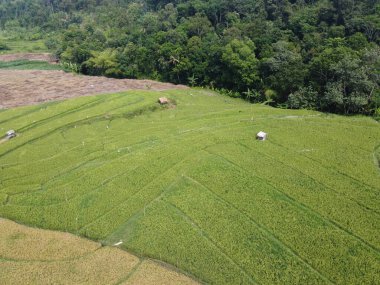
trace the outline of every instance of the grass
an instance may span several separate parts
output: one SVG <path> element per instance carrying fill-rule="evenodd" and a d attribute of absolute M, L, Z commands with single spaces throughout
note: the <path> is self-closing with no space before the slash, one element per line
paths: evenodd
<path fill-rule="evenodd" d="M 136 254 L 168 262 L 207 283 L 218 284 L 380 284 L 378 270 L 380 263 L 380 205 L 379 201 L 380 173 L 377 163 L 380 134 L 379 123 L 367 117 L 345 117 L 302 110 L 285 110 L 247 103 L 201 90 L 182 91 L 134 91 L 110 95 L 102 95 L 0 111 L 0 132 L 15 128 L 19 136 L 0 145 L 1 186 L 0 191 L 0 216 L 43 228 L 68 231 L 109 245 L 123 239 L 123 248 Z M 177 108 L 164 109 L 155 102 L 161 95 L 176 100 Z M 269 132 L 269 141 L 255 141 L 255 134 L 261 130 Z"/>
<path fill-rule="evenodd" d="M 45 52 L 49 51 L 46 47 L 43 40 L 33 40 L 35 41 L 9 38 L 0 35 L 0 44 L 6 45 L 7 49 L 0 50 L 0 54 L 26 53 Z M 15 61 L 6 62 L 0 61 L 0 69 L 5 69 L 28 70 L 62 70 L 63 68 L 59 65 L 55 64 L 51 64 L 47 62 L 43 61 L 27 60 L 13 60 Z"/>
<path fill-rule="evenodd" d="M 46 46 L 45 45 L 44 40 L 27 40 L 8 38 L 4 37 L 0 35 L 0 43 L 2 43 L 6 45 L 9 49 L 7 50 L 0 50 L 0 54 L 19 53 L 23 53 L 42 52 L 48 52 L 48 50 Z"/>
<path fill-rule="evenodd" d="M 17 224 L 8 220 L 0 219 L 1 230 L 0 235 L 0 265 L 1 269 L 0 280 L 1 284 L 100 284 L 144 284 L 148 285 L 165 284 L 198 284 L 190 278 L 152 260 L 142 259 L 116 248 L 104 247 L 97 243 L 80 238 L 70 234 L 36 229 L 31 228 Z"/>
<path fill-rule="evenodd" d="M 120 284 L 127 285 L 137 284 L 142 285 L 148 285 L 152 284 L 156 285 L 181 284 L 199 284 L 194 282 L 194 281 L 183 275 L 181 275 L 174 271 L 169 270 L 165 267 L 161 266 L 155 262 L 151 261 L 144 261 L 139 268 L 139 269 L 129 276 L 129 278 Z"/>
<path fill-rule="evenodd" d="M 21 60 L 17 60 L 13 61 L 7 62 L 0 61 L 0 69 L 24 70 L 62 70 L 61 66 L 57 64 L 51 64 L 47 62 L 41 61 Z"/>

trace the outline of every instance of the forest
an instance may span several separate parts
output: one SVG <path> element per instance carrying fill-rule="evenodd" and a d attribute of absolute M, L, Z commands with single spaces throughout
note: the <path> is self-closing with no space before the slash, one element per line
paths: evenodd
<path fill-rule="evenodd" d="M 229 96 L 243 98 L 254 103 L 263 102 L 270 105 L 285 108 L 304 108 L 342 114 L 362 114 L 380 116 L 380 4 L 378 0 L 179 0 L 172 1 L 161 0 L 0 0 L 0 26 L 1 32 L 14 37 L 23 37 L 31 40 L 44 39 L 47 47 L 55 52 L 61 63 L 70 67 L 73 71 L 85 74 L 121 78 L 146 78 L 214 89 Z M 6 44 L 0 42 L 0 49 L 7 49 Z"/>

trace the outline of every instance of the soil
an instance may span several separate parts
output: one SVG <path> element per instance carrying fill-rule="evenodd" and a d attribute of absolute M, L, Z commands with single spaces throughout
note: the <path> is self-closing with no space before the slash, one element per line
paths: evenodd
<path fill-rule="evenodd" d="M 52 63 L 56 63 L 56 59 L 55 58 L 52 54 L 48 53 L 18 53 L 14 54 L 8 54 L 0 55 L 0 61 L 4 61 L 6 62 L 18 60 L 27 60 L 40 61 L 44 61 Z"/>
<path fill-rule="evenodd" d="M 61 71 L 41 70 L 0 70 L 0 109 L 20 106 L 37 104 L 43 102 L 61 100 L 69 98 L 99 94 L 112 93 L 130 90 L 152 90 L 159 91 L 171 89 L 186 89 L 186 86 L 167 83 L 163 83 L 149 80 L 117 79 L 102 77 L 78 75 Z M 15 57 L 17 55 L 8 55 L 8 59 L 11 56 Z M 5 56 L 3 55 L 0 60 Z"/>

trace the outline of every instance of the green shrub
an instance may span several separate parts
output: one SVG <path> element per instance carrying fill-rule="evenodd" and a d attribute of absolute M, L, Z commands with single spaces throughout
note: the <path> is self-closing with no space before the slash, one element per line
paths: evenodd
<path fill-rule="evenodd" d="M 293 109 L 316 109 L 317 107 L 318 96 L 318 92 L 314 91 L 312 87 L 308 86 L 309 87 L 302 87 L 297 91 L 289 95 L 288 102 L 289 107 Z"/>
<path fill-rule="evenodd" d="M 374 114 L 374 118 L 379 121 L 380 121 L 380 107 L 376 109 Z"/>
<path fill-rule="evenodd" d="M 60 65 L 63 70 L 68 72 L 79 73 L 80 69 L 80 66 L 78 64 L 70 62 L 60 62 Z"/>
<path fill-rule="evenodd" d="M 6 43 L 1 42 L 0 43 L 0 51 L 9 50 L 11 49 L 5 44 Z"/>

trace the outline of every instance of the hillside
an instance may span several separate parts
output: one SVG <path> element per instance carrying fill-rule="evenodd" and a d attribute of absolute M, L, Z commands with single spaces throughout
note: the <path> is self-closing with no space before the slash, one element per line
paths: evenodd
<path fill-rule="evenodd" d="M 47 51 L 53 52 L 62 63 L 75 71 L 88 75 L 100 75 L 117 78 L 146 79 L 211 88 L 243 98 L 255 103 L 269 101 L 274 105 L 292 108 L 304 108 L 342 114 L 360 114 L 380 116 L 380 2 L 375 0 L 243 0 L 183 0 L 179 1 L 155 0 L 64 0 L 1 0 L 0 5 L 0 53 L 14 52 Z"/>
<path fill-rule="evenodd" d="M 380 263 L 380 200 L 380 171 L 376 159 L 380 141 L 380 129 L 377 121 L 364 117 L 345 117 L 304 110 L 286 110 L 251 104 L 206 90 L 185 89 L 160 91 L 132 91 L 108 95 L 90 96 L 0 111 L 0 132 L 15 129 L 19 136 L 0 144 L 0 216 L 41 228 L 71 232 L 109 245 L 122 240 L 122 248 L 141 256 L 150 257 L 167 262 L 207 283 L 218 284 L 380 284 L 378 270 Z M 263 142 L 255 141 L 255 134 L 261 130 L 269 132 L 269 139 Z M 160 96 L 167 96 L 173 104 L 166 108 L 155 103 Z"/>

